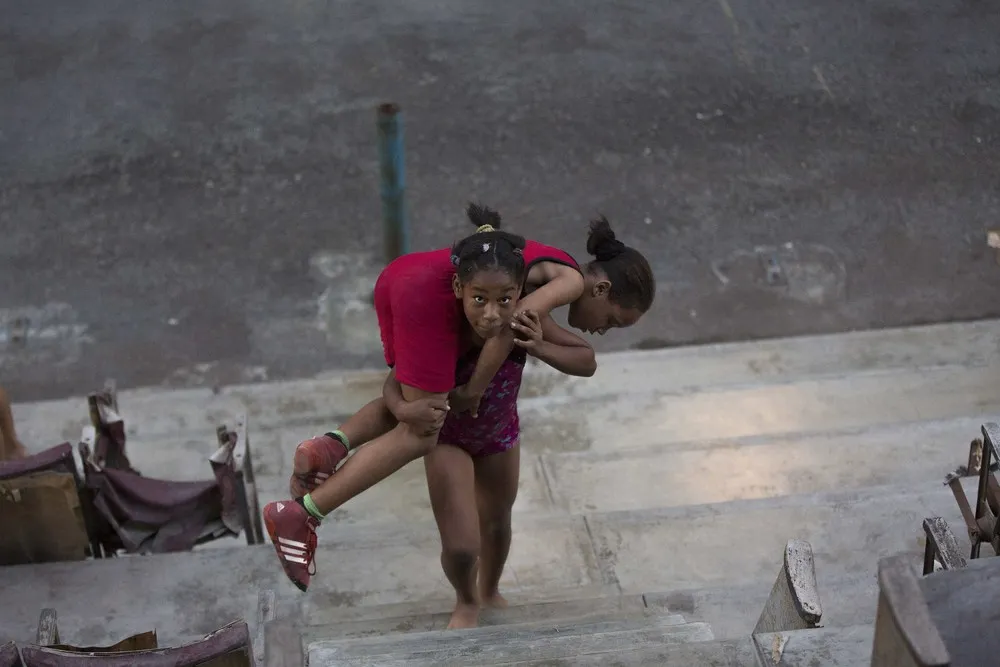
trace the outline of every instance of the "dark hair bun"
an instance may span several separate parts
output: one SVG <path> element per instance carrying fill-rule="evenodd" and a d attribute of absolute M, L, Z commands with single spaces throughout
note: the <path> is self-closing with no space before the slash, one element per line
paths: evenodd
<path fill-rule="evenodd" d="M 625 244 L 618 240 L 609 222 L 605 216 L 601 216 L 600 218 L 591 222 L 586 246 L 587 252 L 595 257 L 598 261 L 603 262 L 609 261 L 622 254 L 626 248 Z"/>
<path fill-rule="evenodd" d="M 477 227 L 490 226 L 495 230 L 501 229 L 501 217 L 499 213 L 485 206 L 470 202 L 467 206 L 466 213 L 471 223 Z"/>

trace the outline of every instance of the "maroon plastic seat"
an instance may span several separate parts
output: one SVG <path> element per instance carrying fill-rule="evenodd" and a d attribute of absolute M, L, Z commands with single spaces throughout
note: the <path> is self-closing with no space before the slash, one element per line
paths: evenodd
<path fill-rule="evenodd" d="M 179 647 L 109 653 L 81 653 L 34 645 L 22 646 L 21 651 L 24 667 L 236 667 L 253 667 L 252 646 L 249 630 L 245 621 L 240 620 L 229 624 L 200 640 Z"/>
<path fill-rule="evenodd" d="M 77 472 L 72 453 L 72 446 L 68 443 L 64 443 L 22 459 L 7 461 L 0 461 L 0 480 L 5 480 L 42 472 L 57 472 L 68 473 L 76 476 Z"/>
<path fill-rule="evenodd" d="M 222 494 L 215 481 L 195 482 L 180 482 L 151 479 L 123 470 L 99 469 L 88 464 L 86 475 L 87 486 L 92 494 L 95 509 L 111 530 L 113 536 L 103 531 L 102 542 L 113 551 L 120 547 L 131 553 L 159 553 L 189 550 L 198 543 L 227 534 L 234 535 L 220 520 L 222 509 Z"/>

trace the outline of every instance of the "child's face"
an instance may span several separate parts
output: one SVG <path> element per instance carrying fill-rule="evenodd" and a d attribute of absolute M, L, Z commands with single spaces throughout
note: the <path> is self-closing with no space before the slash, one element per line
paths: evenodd
<path fill-rule="evenodd" d="M 604 335 L 609 329 L 628 327 L 634 324 L 641 318 L 642 314 L 637 308 L 624 308 L 609 299 L 610 281 L 597 281 L 592 290 L 586 293 L 579 299 L 571 304 L 568 316 L 568 324 L 577 329 L 592 334 Z"/>
<path fill-rule="evenodd" d="M 496 335 L 501 331 L 503 326 L 509 326 L 519 296 L 520 286 L 507 272 L 500 270 L 481 271 L 472 276 L 468 282 L 463 285 L 456 274 L 453 280 L 453 287 L 456 298 L 461 300 L 464 312 L 472 328 L 477 335 L 485 339 Z"/>

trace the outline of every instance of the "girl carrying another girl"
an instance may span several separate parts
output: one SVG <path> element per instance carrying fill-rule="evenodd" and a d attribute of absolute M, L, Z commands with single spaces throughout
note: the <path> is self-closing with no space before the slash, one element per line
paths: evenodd
<path fill-rule="evenodd" d="M 387 362 L 393 369 L 386 381 L 385 396 L 369 403 L 337 430 L 303 442 L 297 447 L 291 489 L 294 501 L 273 502 L 264 508 L 264 520 L 286 574 L 302 591 L 308 587 L 316 546 L 315 528 L 325 515 L 414 459 L 433 451 L 449 408 L 449 392 L 453 403 L 466 402 L 474 409 L 497 370 L 505 364 L 515 343 L 509 323 L 517 310 L 535 313 L 517 317 L 531 354 L 562 371 L 590 376 L 596 368 L 591 347 L 554 323 L 548 315 L 551 308 L 571 302 L 569 323 L 578 329 L 601 334 L 611 328 L 633 325 L 650 306 L 655 289 L 651 269 L 641 254 L 616 240 L 605 218 L 593 223 L 587 249 L 597 258 L 582 270 L 567 253 L 490 228 L 481 228 L 451 249 L 411 254 L 393 261 L 376 282 L 375 301 Z M 472 339 L 485 341 L 481 356 L 469 374 L 469 381 L 454 391 L 463 323 Z M 499 222 L 499 217 L 487 209 L 471 206 L 468 213 L 474 222 Z M 351 442 L 368 444 L 357 450 L 331 478 L 336 466 L 344 459 Z M 485 368 L 495 367 L 485 382 L 470 388 Z M 397 381 L 402 400 L 392 404 Z M 531 291 L 518 305 L 521 290 Z"/>

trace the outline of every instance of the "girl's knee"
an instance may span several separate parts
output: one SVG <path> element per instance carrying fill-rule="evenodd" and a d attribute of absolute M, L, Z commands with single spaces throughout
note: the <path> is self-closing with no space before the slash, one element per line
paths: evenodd
<path fill-rule="evenodd" d="M 437 444 L 438 440 L 438 431 L 429 434 L 417 431 L 414 427 L 404 423 L 400 423 L 395 427 L 399 429 L 403 440 L 408 448 L 412 451 L 414 458 L 419 458 L 425 456 L 431 452 Z"/>
<path fill-rule="evenodd" d="M 446 546 L 442 550 L 442 561 L 446 567 L 462 570 L 470 569 L 474 567 L 480 556 L 480 550 L 478 546 L 475 547 L 467 545 L 457 546 Z"/>

